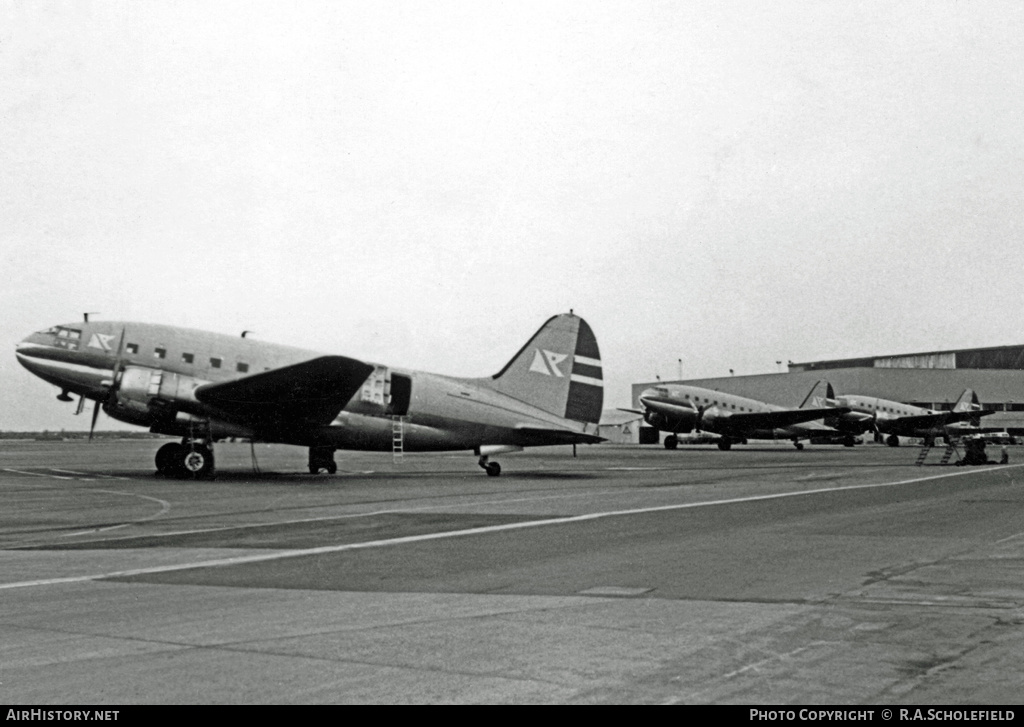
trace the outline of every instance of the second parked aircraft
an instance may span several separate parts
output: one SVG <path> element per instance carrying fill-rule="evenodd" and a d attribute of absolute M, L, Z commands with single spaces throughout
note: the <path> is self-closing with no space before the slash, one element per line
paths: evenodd
<path fill-rule="evenodd" d="M 719 434 L 718 447 L 723 450 L 729 450 L 733 443 L 744 443 L 749 439 L 791 439 L 798 450 L 803 448 L 802 438 L 837 436 L 840 432 L 817 421 L 825 417 L 850 412 L 848 408 L 831 406 L 823 401 L 829 391 L 827 382 L 818 381 L 798 408 L 788 408 L 724 392 L 689 385 L 669 384 L 660 385 L 644 390 L 638 398 L 644 410 L 635 412 L 642 414 L 647 423 L 659 430 L 669 432 L 664 444 L 667 449 L 674 449 L 678 444 L 678 434 L 694 431 Z M 852 434 L 848 439 L 848 444 L 853 445 Z M 816 400 L 822 404 L 814 406 Z"/>

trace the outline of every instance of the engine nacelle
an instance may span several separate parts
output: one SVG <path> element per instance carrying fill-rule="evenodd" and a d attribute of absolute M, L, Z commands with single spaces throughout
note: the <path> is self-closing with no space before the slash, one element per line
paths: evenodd
<path fill-rule="evenodd" d="M 150 427 L 150 431 L 161 434 L 166 434 L 174 436 L 189 436 L 198 433 L 208 433 L 212 439 L 218 440 L 230 437 L 245 439 L 252 439 L 255 434 L 251 428 L 218 420 L 209 420 L 183 412 L 177 412 L 170 416 L 159 416 L 153 419 Z"/>
<path fill-rule="evenodd" d="M 194 377 L 146 367 L 128 366 L 123 371 L 116 388 L 118 398 L 147 405 L 154 399 L 158 399 L 169 402 L 194 404 L 198 403 L 194 395 L 194 389 L 207 382 Z"/>
<path fill-rule="evenodd" d="M 703 410 L 699 418 L 699 428 L 705 431 L 720 432 L 725 426 L 727 421 L 731 416 L 731 412 L 721 409 L 715 405 Z"/>
<path fill-rule="evenodd" d="M 693 431 L 697 419 L 696 412 L 687 409 L 679 408 L 679 410 L 671 413 L 647 410 L 644 415 L 644 420 L 654 428 L 675 433 L 689 433 Z"/>

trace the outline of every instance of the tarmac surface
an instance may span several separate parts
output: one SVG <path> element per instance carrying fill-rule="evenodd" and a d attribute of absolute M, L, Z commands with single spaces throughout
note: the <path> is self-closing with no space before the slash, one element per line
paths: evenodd
<path fill-rule="evenodd" d="M 1010 466 L 940 467 L 941 447 L 916 467 L 917 447 L 749 445 L 722 452 L 713 447 L 685 446 L 677 450 L 623 445 L 545 448 L 499 457 L 504 473 L 488 478 L 469 453 L 387 455 L 339 452 L 337 475 L 306 475 L 304 449 L 220 443 L 216 481 L 181 481 L 155 477 L 151 460 L 161 441 L 83 442 L 0 442 L 0 701 L 7 704 L 502 703 L 984 704 L 1021 704 L 1020 655 L 1024 649 L 1024 475 L 1013 447 Z"/>

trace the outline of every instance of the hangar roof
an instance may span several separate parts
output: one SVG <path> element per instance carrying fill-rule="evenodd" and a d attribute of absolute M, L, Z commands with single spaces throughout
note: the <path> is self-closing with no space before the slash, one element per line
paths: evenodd
<path fill-rule="evenodd" d="M 790 363 L 789 368 L 790 372 L 812 371 L 847 368 L 905 368 L 928 369 L 975 369 L 1024 370 L 1024 345 L 1005 346 L 952 350 L 828 360 L 798 363 Z"/>

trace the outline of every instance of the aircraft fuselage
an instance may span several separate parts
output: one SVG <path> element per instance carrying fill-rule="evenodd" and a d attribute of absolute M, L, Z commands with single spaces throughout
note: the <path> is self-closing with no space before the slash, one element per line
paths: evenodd
<path fill-rule="evenodd" d="M 570 421 L 490 388 L 490 379 L 458 378 L 368 363 L 373 369 L 362 385 L 329 423 L 314 426 L 273 428 L 240 420 L 195 397 L 195 389 L 309 361 L 324 353 L 246 338 L 155 324 L 95 321 L 59 325 L 29 336 L 17 345 L 17 358 L 25 368 L 63 391 L 104 402 L 103 410 L 113 418 L 157 432 L 187 437 L 198 422 L 208 426 L 213 438 L 238 437 L 315 447 L 392 451 L 396 417 L 402 417 L 404 451 L 429 451 L 513 447 L 562 442 L 537 441 L 523 427 L 583 433 L 587 424 Z M 117 376 L 117 397 L 107 396 Z"/>

